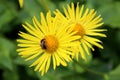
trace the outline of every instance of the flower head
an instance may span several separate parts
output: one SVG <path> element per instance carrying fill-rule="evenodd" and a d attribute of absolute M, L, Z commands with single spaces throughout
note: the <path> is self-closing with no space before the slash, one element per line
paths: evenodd
<path fill-rule="evenodd" d="M 64 8 L 64 15 L 58 10 L 56 10 L 55 14 L 59 14 L 60 18 L 59 19 L 61 23 L 63 21 L 68 22 L 69 27 L 73 27 L 72 28 L 73 33 L 75 31 L 77 31 L 76 35 L 80 35 L 82 37 L 79 40 L 79 42 L 78 47 L 77 47 L 74 49 L 72 50 L 76 52 L 74 52 L 74 57 L 75 55 L 78 61 L 78 54 L 80 53 L 83 59 L 85 59 L 86 58 L 84 54 L 84 50 L 85 51 L 89 54 L 90 54 L 89 48 L 91 48 L 93 50 L 94 50 L 93 45 L 103 49 L 103 46 L 100 44 L 103 42 L 96 38 L 97 36 L 100 37 L 106 37 L 106 35 L 100 32 L 106 31 L 106 29 L 101 29 L 101 27 L 103 24 L 102 19 L 100 15 L 98 16 L 96 16 L 96 11 L 95 13 L 94 9 L 89 10 L 88 8 L 86 9 L 84 9 L 84 5 L 81 6 L 83 7 L 79 7 L 79 2 L 76 7 L 75 9 L 75 7 L 73 3 L 71 5 L 67 5 L 67 8 L 64 7 L 63 10 Z"/>
<path fill-rule="evenodd" d="M 33 64 L 30 66 L 35 66 L 35 71 L 41 71 L 42 75 L 46 72 L 47 72 L 52 62 L 53 66 L 54 69 L 61 64 L 61 65 L 66 66 L 67 66 L 67 62 L 71 61 L 70 55 L 72 55 L 71 47 L 78 45 L 76 44 L 75 44 L 77 39 L 78 39 L 81 37 L 77 35 L 76 36 L 72 36 L 76 34 L 76 32 L 66 31 L 67 29 L 68 31 L 68 26 L 67 28 L 65 22 L 64 22 L 61 24 L 60 25 L 58 20 L 57 20 L 59 16 L 60 15 L 56 15 L 54 18 L 52 17 L 50 12 L 48 12 L 45 18 L 42 12 L 41 15 L 41 22 L 40 22 L 35 18 L 37 17 L 33 17 L 33 26 L 30 24 L 26 22 L 23 26 L 28 32 L 29 33 L 20 32 L 19 35 L 23 38 L 17 40 L 19 49 L 18 47 L 17 51 L 21 57 L 26 58 L 26 60 L 34 60 Z"/>

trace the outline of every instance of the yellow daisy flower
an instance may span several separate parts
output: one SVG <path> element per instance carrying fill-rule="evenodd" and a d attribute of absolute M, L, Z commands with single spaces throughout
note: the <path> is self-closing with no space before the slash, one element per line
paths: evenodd
<path fill-rule="evenodd" d="M 24 2 L 23 0 L 19 0 L 20 9 L 21 7 L 22 9 Z"/>
<path fill-rule="evenodd" d="M 30 24 L 26 22 L 23 26 L 28 32 L 29 33 L 20 32 L 19 35 L 23 38 L 17 40 L 19 49 L 18 47 L 17 51 L 21 57 L 26 58 L 26 60 L 31 60 L 35 59 L 32 65 L 30 66 L 35 66 L 35 71 L 41 71 L 42 76 L 45 72 L 47 72 L 50 66 L 51 62 L 53 63 L 53 67 L 54 69 L 61 64 L 61 65 L 66 66 L 67 66 L 67 62 L 71 61 L 70 55 L 72 55 L 71 47 L 75 46 L 77 45 L 75 41 L 81 37 L 79 36 L 72 36 L 76 34 L 76 32 L 72 32 L 72 33 L 69 31 L 66 32 L 67 29 L 68 31 L 68 26 L 67 28 L 65 22 L 64 22 L 61 24 L 59 24 L 58 20 L 57 20 L 59 16 L 56 15 L 54 18 L 52 17 L 50 12 L 48 12 L 46 16 L 46 18 L 43 14 L 43 13 L 40 14 L 41 18 L 41 22 L 40 22 L 35 18 L 37 17 L 33 17 L 33 26 Z"/>
<path fill-rule="evenodd" d="M 73 33 L 75 31 L 77 31 L 76 35 L 80 35 L 82 37 L 79 39 L 79 43 L 78 46 L 80 47 L 76 47 L 73 49 L 74 55 L 78 61 L 78 57 L 79 53 L 80 53 L 83 59 L 86 59 L 84 52 L 85 50 L 88 54 L 89 56 L 90 52 L 89 48 L 91 48 L 93 50 L 95 49 L 92 47 L 93 45 L 98 47 L 102 49 L 103 49 L 103 46 L 100 44 L 102 43 L 99 39 L 95 38 L 98 36 L 99 37 L 106 37 L 106 35 L 100 32 L 106 31 L 106 29 L 101 29 L 101 27 L 103 24 L 102 19 L 100 15 L 98 16 L 96 16 L 96 13 L 94 9 L 89 10 L 88 8 L 86 9 L 84 9 L 84 5 L 81 6 L 83 7 L 79 7 L 79 2 L 76 7 L 75 7 L 73 3 L 70 4 L 72 5 L 67 5 L 67 8 L 63 7 L 64 12 L 64 16 L 59 10 L 56 10 L 55 14 L 59 14 L 60 17 L 59 18 L 60 22 L 68 22 L 69 27 L 73 27 L 72 28 Z"/>

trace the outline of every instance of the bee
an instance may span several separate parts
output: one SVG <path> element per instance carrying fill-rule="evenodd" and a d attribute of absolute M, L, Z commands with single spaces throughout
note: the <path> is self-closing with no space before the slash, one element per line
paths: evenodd
<path fill-rule="evenodd" d="M 46 49 L 45 39 L 42 39 L 41 42 L 40 47 L 41 45 L 42 49 Z"/>

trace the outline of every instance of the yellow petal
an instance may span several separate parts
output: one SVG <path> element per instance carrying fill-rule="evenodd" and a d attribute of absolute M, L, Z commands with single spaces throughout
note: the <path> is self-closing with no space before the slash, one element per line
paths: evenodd
<path fill-rule="evenodd" d="M 22 32 L 21 31 L 18 35 L 24 38 L 25 39 L 36 42 L 39 42 L 40 40 L 40 39 L 36 37 L 26 33 Z"/>
<path fill-rule="evenodd" d="M 93 38 L 87 37 L 83 38 L 90 43 L 102 49 L 103 49 L 103 46 L 100 44 L 96 42 L 102 42 L 100 40 Z"/>
<path fill-rule="evenodd" d="M 84 50 L 82 46 L 80 46 L 79 49 L 81 56 L 85 61 L 86 59 L 86 58 L 85 54 L 83 50 Z"/>
<path fill-rule="evenodd" d="M 44 59 L 46 58 L 47 54 L 43 53 L 44 54 L 39 57 L 32 65 L 30 65 L 30 67 L 37 65 L 38 67 L 37 66 L 35 70 L 38 70 L 39 65 L 41 65 L 43 63 Z M 37 65 L 38 64 L 38 65 Z"/>
<path fill-rule="evenodd" d="M 55 55 L 54 54 L 56 53 L 54 53 L 52 54 L 53 66 L 54 71 L 56 68 L 57 63 L 56 60 Z"/>
<path fill-rule="evenodd" d="M 59 62 L 60 63 L 64 66 L 67 66 L 67 64 L 63 58 L 62 60 L 61 54 L 60 56 L 58 52 L 57 51 L 56 58 L 58 58 Z"/>
<path fill-rule="evenodd" d="M 23 8 L 23 0 L 19 0 L 20 9 L 21 8 Z"/>
<path fill-rule="evenodd" d="M 42 26 L 39 21 L 38 21 L 36 17 L 34 17 L 33 20 L 34 26 L 37 27 L 35 28 L 39 30 L 39 28 L 41 33 L 42 31 L 43 35 L 46 35 L 47 31 L 46 33 L 46 28 L 45 27 L 47 26 Z"/>
<path fill-rule="evenodd" d="M 42 52 L 43 51 L 38 51 L 37 53 L 31 56 L 24 60 L 27 60 L 25 61 L 31 60 L 35 58 L 41 54 Z"/>
<path fill-rule="evenodd" d="M 69 62 L 73 60 L 69 57 L 68 53 L 70 52 L 68 51 L 65 52 L 65 50 L 60 49 L 57 51 L 59 56 L 63 59 Z M 64 54 L 61 54 L 62 53 Z"/>
<path fill-rule="evenodd" d="M 84 43 L 82 43 L 82 45 L 87 54 L 90 55 L 89 47 Z"/>
<path fill-rule="evenodd" d="M 50 53 L 48 60 L 46 64 L 46 72 L 47 72 L 50 66 L 51 56 L 51 55 Z"/>

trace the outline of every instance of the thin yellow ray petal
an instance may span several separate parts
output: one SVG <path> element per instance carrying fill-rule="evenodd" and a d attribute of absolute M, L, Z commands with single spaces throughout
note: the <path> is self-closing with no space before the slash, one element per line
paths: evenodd
<path fill-rule="evenodd" d="M 101 33 L 90 32 L 88 33 L 89 32 L 85 33 L 88 35 L 95 36 L 106 37 L 108 37 L 106 35 Z"/>
<path fill-rule="evenodd" d="M 76 12 L 76 21 L 78 21 L 80 17 L 79 14 L 79 3 L 77 3 Z"/>
<path fill-rule="evenodd" d="M 41 64 L 43 60 L 44 62 L 44 58 L 45 59 L 47 54 L 43 53 L 43 55 L 39 56 L 41 57 L 37 59 L 34 63 L 30 65 L 30 67 L 34 66 L 38 64 L 39 66 L 40 62 Z M 37 67 L 36 71 L 38 69 Z"/>
<path fill-rule="evenodd" d="M 71 13 L 70 14 L 72 18 L 72 20 L 75 20 L 75 14 L 74 5 L 75 4 L 71 3 Z"/>
<path fill-rule="evenodd" d="M 91 29 L 89 30 L 93 29 L 98 28 L 104 24 L 105 23 L 100 23 L 98 24 L 94 24 L 89 26 L 88 29 Z"/>
<path fill-rule="evenodd" d="M 59 52 L 69 55 L 72 55 L 72 53 L 69 49 L 68 51 L 68 48 L 59 48 L 58 51 Z"/>
<path fill-rule="evenodd" d="M 48 26 L 49 25 L 48 29 L 49 33 L 54 33 L 53 30 L 53 20 L 51 16 L 51 12 L 49 11 L 46 16 L 46 21 Z"/>
<path fill-rule="evenodd" d="M 44 56 L 41 57 L 41 60 L 39 60 L 38 64 L 35 69 L 35 71 L 38 70 L 38 71 L 42 71 L 43 67 L 44 69 L 45 67 L 46 62 L 49 57 L 49 54 L 45 53 L 43 54 Z M 44 54 L 45 54 L 46 55 L 44 55 Z"/>
<path fill-rule="evenodd" d="M 57 9 L 55 13 L 58 18 L 59 16 L 59 20 L 61 20 L 63 24 L 64 23 L 67 21 L 67 20 L 65 16 Z M 56 21 L 58 19 L 57 17 Z M 55 18 L 56 18 L 56 17 L 55 16 Z"/>
<path fill-rule="evenodd" d="M 83 40 L 85 39 L 81 40 L 81 42 L 86 44 L 88 47 L 92 49 L 93 48 L 92 45 L 85 40 Z"/>
<path fill-rule="evenodd" d="M 67 5 L 68 11 L 69 16 L 70 14 L 70 19 L 71 17 L 71 10 L 70 5 Z"/>
<path fill-rule="evenodd" d="M 64 12 L 67 19 L 70 19 L 70 16 L 68 12 L 65 8 L 64 6 L 63 8 Z"/>
<path fill-rule="evenodd" d="M 84 43 L 81 42 L 84 49 L 89 56 L 90 54 L 90 52 L 88 46 Z"/>
<path fill-rule="evenodd" d="M 98 42 L 102 43 L 103 42 L 98 39 L 86 36 L 83 38 L 89 42 Z"/>
<path fill-rule="evenodd" d="M 96 13 L 96 11 L 95 13 L 93 8 L 91 11 L 90 9 L 90 12 L 86 17 L 83 22 L 86 30 L 88 26 L 87 26 L 90 22 L 91 24 L 92 19 L 95 17 Z"/>
<path fill-rule="evenodd" d="M 83 50 L 85 50 L 81 47 L 83 46 L 80 46 L 79 49 L 81 56 L 85 61 L 86 59 L 86 58 L 85 54 Z"/>
<path fill-rule="evenodd" d="M 47 24 L 50 25 L 51 25 L 52 17 L 51 16 L 51 12 L 49 11 L 46 16 Z"/>
<path fill-rule="evenodd" d="M 66 17 L 63 16 L 63 14 L 59 10 L 56 10 L 56 15 L 55 18 L 53 19 L 52 31 L 54 31 L 52 32 L 53 33 L 53 32 L 57 32 L 57 34 L 56 34 L 57 36 L 59 35 L 60 36 L 60 35 L 63 35 L 65 33 L 65 31 L 68 27 L 64 27 L 67 26 L 68 23 L 67 23 L 68 21 L 67 21 Z M 57 27 L 59 27 L 58 29 Z M 61 32 L 62 30 L 63 32 Z M 65 29 L 65 30 L 64 29 Z M 64 30 L 64 31 L 63 31 Z"/>
<path fill-rule="evenodd" d="M 23 0 L 19 0 L 20 9 L 21 8 L 23 8 L 24 1 Z"/>
<path fill-rule="evenodd" d="M 56 60 L 56 65 L 59 66 L 60 64 L 59 57 L 57 55 L 57 51 L 54 55 L 54 57 Z"/>
<path fill-rule="evenodd" d="M 47 26 L 43 26 L 39 23 L 41 22 L 38 22 L 37 18 L 35 16 L 33 19 L 34 26 L 36 26 L 36 28 L 40 29 L 41 33 L 42 32 L 45 36 L 47 32 L 45 28 Z"/>
<path fill-rule="evenodd" d="M 16 46 L 21 47 L 31 47 L 33 46 L 36 47 L 34 46 L 39 47 L 41 46 L 38 44 L 37 45 L 35 44 L 36 45 L 30 44 L 20 44 L 20 43 Z"/>
<path fill-rule="evenodd" d="M 41 61 L 39 63 L 37 63 L 35 68 L 34 71 L 37 71 L 38 70 L 39 71 L 40 68 L 41 68 L 41 65 L 44 63 L 44 59 L 42 58 Z M 29 66 L 32 67 L 32 65 Z M 33 64 L 35 64 L 33 63 Z M 35 66 L 35 65 L 34 65 Z"/>
<path fill-rule="evenodd" d="M 45 66 L 47 59 L 44 59 L 43 63 L 41 65 L 38 70 L 42 72 L 43 75 L 45 71 Z"/>
<path fill-rule="evenodd" d="M 73 59 L 75 56 L 75 58 L 78 62 L 79 54 L 81 54 L 79 49 L 80 43 L 79 44 L 77 47 L 73 47 L 74 54 Z"/>
<path fill-rule="evenodd" d="M 65 36 L 67 37 L 63 39 L 63 37 L 61 41 L 60 39 L 60 42 L 64 45 L 65 43 L 69 43 L 72 44 L 72 43 L 69 42 L 75 41 L 80 39 L 80 36 L 75 36 L 69 37 Z M 75 44 L 73 44 L 73 45 L 74 45 Z M 64 43 L 64 44 L 63 44 L 63 43 Z"/>
<path fill-rule="evenodd" d="M 44 33 L 44 32 L 45 31 L 41 30 L 41 26 L 42 27 L 40 23 L 35 16 L 32 18 L 32 19 L 34 27 L 35 27 L 36 31 L 37 31 L 41 32 L 42 36 Z"/>
<path fill-rule="evenodd" d="M 60 39 L 64 37 L 66 37 L 66 32 L 64 31 L 61 33 L 59 30 L 56 34 L 57 38 Z M 64 36 L 63 37 L 63 35 L 64 35 Z"/>
<path fill-rule="evenodd" d="M 42 77 L 44 75 L 45 71 L 46 70 L 42 70 L 41 75 Z"/>
<path fill-rule="evenodd" d="M 89 32 L 87 31 L 95 32 L 100 32 L 107 31 L 107 29 L 94 29 L 86 31 Z"/>
<path fill-rule="evenodd" d="M 103 49 L 103 46 L 100 44 L 96 42 L 102 42 L 100 40 L 93 38 L 87 37 L 87 35 L 84 39 L 90 43 L 102 49 Z"/>
<path fill-rule="evenodd" d="M 88 19 L 87 17 L 88 22 L 89 22 L 95 17 L 96 13 L 93 8 L 91 11 L 90 9 L 90 13 L 87 15 Z"/>
<path fill-rule="evenodd" d="M 60 57 L 65 60 L 69 62 L 69 61 L 73 61 L 72 60 L 69 56 L 70 55 L 66 55 L 69 53 L 69 51 L 65 51 L 68 52 L 68 53 L 65 53 L 64 50 L 60 49 L 57 51 Z M 62 53 L 64 54 L 61 54 Z"/>
<path fill-rule="evenodd" d="M 37 53 L 31 56 L 24 60 L 26 61 L 31 60 L 35 58 L 41 54 L 43 52 L 41 51 L 42 52 L 38 51 L 39 52 L 35 52 Z"/>
<path fill-rule="evenodd" d="M 43 13 L 40 13 L 41 19 L 41 24 L 43 28 L 47 33 L 48 31 L 48 26 Z M 49 25 L 49 27 L 50 27 L 50 26 Z"/>
<path fill-rule="evenodd" d="M 79 18 L 83 17 L 82 16 L 82 14 L 84 9 L 84 5 L 82 5 L 81 9 L 80 7 Z"/>
<path fill-rule="evenodd" d="M 74 23 L 67 26 L 68 27 L 67 32 L 68 34 L 72 34 L 73 35 L 77 33 L 77 31 L 73 31 L 75 23 L 74 25 Z"/>
<path fill-rule="evenodd" d="M 36 44 L 36 45 L 41 43 L 37 42 L 27 40 L 21 39 L 17 39 L 17 42 L 21 43 L 24 44 L 22 43 L 29 44 Z"/>
<path fill-rule="evenodd" d="M 50 53 L 48 60 L 46 64 L 46 72 L 47 72 L 50 66 L 51 55 Z"/>
<path fill-rule="evenodd" d="M 32 46 L 31 47 L 23 48 L 19 48 L 15 51 L 19 52 L 24 51 L 35 50 L 37 49 L 41 50 L 41 48 L 40 47 Z"/>
<path fill-rule="evenodd" d="M 39 47 L 30 47 L 26 48 L 20 48 L 16 50 L 19 52 L 30 51 L 34 51 L 40 49 Z"/>
<path fill-rule="evenodd" d="M 59 39 L 61 36 L 64 37 L 62 36 L 66 34 L 66 30 L 69 28 L 64 26 L 66 25 L 61 25 L 59 28 L 59 30 L 57 30 L 56 35 Z"/>
<path fill-rule="evenodd" d="M 53 66 L 54 71 L 56 68 L 57 62 L 56 61 L 55 54 L 57 53 L 54 53 L 52 54 Z"/>
<path fill-rule="evenodd" d="M 76 51 L 75 56 L 77 61 L 78 61 L 79 53 L 77 52 Z"/>
<path fill-rule="evenodd" d="M 24 23 L 26 24 L 22 24 L 27 27 L 33 31 L 36 32 L 37 29 L 39 32 L 39 29 L 35 28 L 36 27 L 32 25 L 27 22 Z"/>
<path fill-rule="evenodd" d="M 86 17 L 89 11 L 88 7 L 82 17 L 82 19 L 83 21 Z"/>
<path fill-rule="evenodd" d="M 66 62 L 60 57 L 61 55 L 60 56 L 58 52 L 57 51 L 56 58 L 58 59 L 58 63 L 60 63 L 64 66 L 67 66 Z M 58 65 L 57 64 L 57 66 L 58 66 Z"/>
<path fill-rule="evenodd" d="M 28 51 L 28 50 L 20 52 L 19 51 L 19 55 L 22 55 L 23 57 L 27 57 L 31 55 L 36 53 L 36 52 L 40 51 L 39 48 L 37 49 L 38 48 L 34 49 Z"/>
<path fill-rule="evenodd" d="M 101 21 L 98 21 L 103 19 L 99 17 L 101 16 L 99 16 L 90 22 L 89 23 L 88 25 L 87 23 L 87 28 L 85 29 L 89 29 L 87 30 L 99 27 L 103 25 L 104 24 L 99 22 Z M 98 19 L 98 20 L 97 21 L 97 19 Z"/>
<path fill-rule="evenodd" d="M 60 40 L 61 41 L 65 41 L 67 39 L 68 41 L 70 37 L 71 38 L 74 34 L 75 36 L 76 32 L 66 33 L 66 31 L 63 35 L 59 35 L 58 37 Z M 79 34 L 78 36 L 76 36 L 75 40 L 76 38 L 79 39 L 80 38 Z M 61 38 L 61 36 L 62 36 L 62 37 Z"/>
<path fill-rule="evenodd" d="M 39 41 L 40 39 L 28 34 L 23 32 L 19 32 L 21 33 L 17 34 L 25 39 L 32 41 L 40 42 Z"/>
<path fill-rule="evenodd" d="M 103 46 L 100 44 L 96 42 L 92 42 L 91 44 L 92 44 L 102 49 L 103 49 Z"/>
<path fill-rule="evenodd" d="M 91 22 L 96 24 L 102 21 L 101 15 L 99 15 L 99 16 L 95 18 L 95 19 Z"/>
<path fill-rule="evenodd" d="M 73 47 L 71 48 L 72 50 L 72 54 L 73 52 L 72 57 L 73 58 L 75 58 L 78 62 L 78 56 L 79 52 L 80 52 L 78 48 L 80 45 L 78 46 Z"/>
<path fill-rule="evenodd" d="M 49 59 L 51 54 L 47 54 L 46 52 L 47 55 L 45 59 L 44 60 L 43 64 L 41 64 L 41 68 L 40 66 L 39 71 L 43 71 L 44 70 L 45 72 L 46 68 L 46 64 L 48 60 Z"/>
<path fill-rule="evenodd" d="M 24 28 L 32 35 L 38 38 L 42 37 L 40 36 L 42 35 L 37 35 L 34 31 L 27 27 L 28 26 L 23 25 Z"/>
<path fill-rule="evenodd" d="M 99 16 L 95 18 L 90 22 L 94 25 L 100 24 L 100 23 L 102 20 L 101 16 L 99 14 Z"/>
<path fill-rule="evenodd" d="M 70 43 L 61 43 L 60 47 L 62 48 L 69 47 L 74 47 L 78 45 L 79 44 L 77 44 L 73 42 L 72 43 L 68 42 Z"/>
<path fill-rule="evenodd" d="M 91 17 L 91 11 L 90 13 L 88 8 L 87 12 L 88 10 L 89 14 L 88 13 L 84 16 L 83 14 L 84 17 L 82 19 L 82 24 L 86 25 L 85 26 L 92 20 Z"/>
<path fill-rule="evenodd" d="M 51 30 L 52 28 L 51 32 L 52 34 L 56 34 L 56 32 L 58 28 L 58 20 L 57 22 L 58 18 L 59 17 L 55 17 L 58 15 L 56 15 L 53 20 L 52 24 L 50 25 L 52 26 Z"/>
<path fill-rule="evenodd" d="M 58 52 L 57 54 L 58 58 L 60 63 L 64 66 L 67 66 L 66 62 L 64 61 L 65 60 L 61 58 L 61 54 L 60 56 Z"/>
<path fill-rule="evenodd" d="M 34 27 L 28 23 L 26 22 L 25 23 L 26 26 L 29 27 L 32 31 L 34 31 L 34 33 L 36 33 L 36 36 L 41 37 L 43 35 L 39 28 L 38 28 L 38 26 L 34 26 Z M 34 21 L 33 21 L 33 24 L 35 24 Z M 33 19 L 32 19 L 33 20 Z"/>

